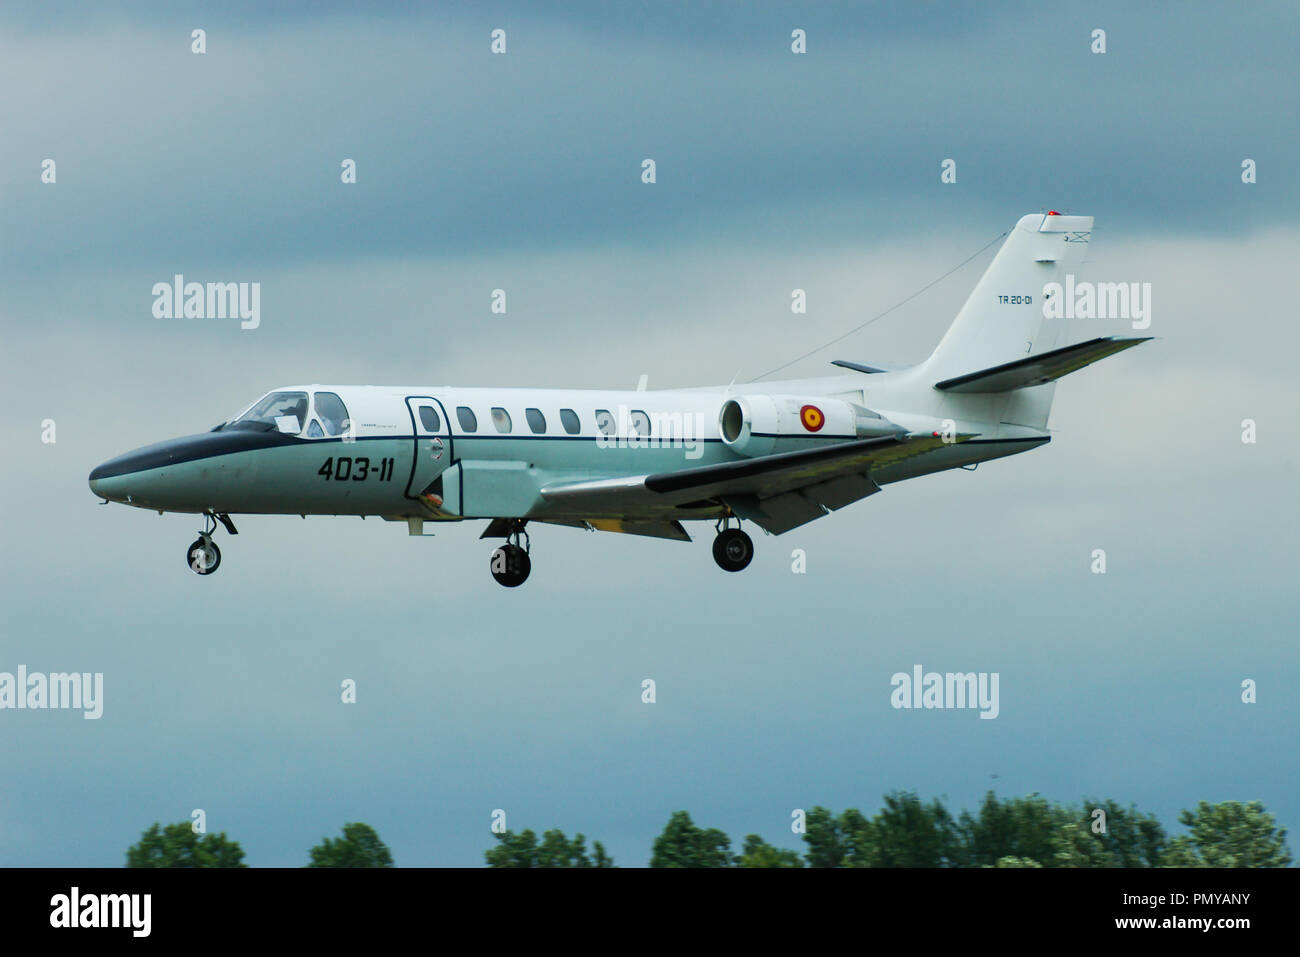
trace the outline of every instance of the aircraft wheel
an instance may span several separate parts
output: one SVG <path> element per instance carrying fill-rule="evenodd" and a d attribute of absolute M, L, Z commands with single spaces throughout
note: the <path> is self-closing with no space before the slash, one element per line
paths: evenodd
<path fill-rule="evenodd" d="M 737 572 L 746 568 L 752 559 L 754 551 L 752 541 L 748 535 L 739 529 L 725 529 L 716 536 L 713 546 L 713 555 L 719 567 L 730 572 Z"/>
<path fill-rule="evenodd" d="M 497 582 L 506 587 L 515 587 L 521 584 L 528 578 L 531 568 L 531 562 L 528 554 L 522 547 L 512 544 L 506 544 L 495 550 L 492 554 L 490 565 L 491 573 Z"/>
<path fill-rule="evenodd" d="M 187 563 L 194 572 L 200 575 L 209 575 L 216 571 L 220 564 L 221 554 L 216 544 L 209 538 L 200 538 L 191 544 L 187 551 Z"/>

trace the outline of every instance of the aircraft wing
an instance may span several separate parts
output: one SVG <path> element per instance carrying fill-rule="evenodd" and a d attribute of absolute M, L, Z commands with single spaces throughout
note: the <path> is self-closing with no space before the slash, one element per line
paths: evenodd
<path fill-rule="evenodd" d="M 856 440 L 818 448 L 653 474 L 554 485 L 541 488 L 542 499 L 571 513 L 603 514 L 647 510 L 673 512 L 681 506 L 719 501 L 771 533 L 780 534 L 880 490 L 870 477 L 870 471 L 933 450 L 945 443 L 935 435 L 907 435 Z M 964 441 L 974 436 L 958 435 L 955 441 Z"/>

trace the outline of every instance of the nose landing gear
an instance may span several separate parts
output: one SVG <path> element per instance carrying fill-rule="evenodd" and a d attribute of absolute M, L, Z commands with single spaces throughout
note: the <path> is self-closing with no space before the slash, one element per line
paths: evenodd
<path fill-rule="evenodd" d="M 200 533 L 200 538 L 191 544 L 187 551 L 187 562 L 195 573 L 201 575 L 208 575 L 216 571 L 220 564 L 221 558 L 221 553 L 210 534 Z"/>
<path fill-rule="evenodd" d="M 728 572 L 738 572 L 750 565 L 754 552 L 753 543 L 749 536 L 738 527 L 729 528 L 730 516 L 728 515 L 721 520 L 717 536 L 713 545 L 713 556 L 719 567 Z"/>
<path fill-rule="evenodd" d="M 492 554 L 490 564 L 491 573 L 497 582 L 506 587 L 516 587 L 524 582 L 530 574 L 531 564 L 529 556 L 530 542 L 522 521 L 510 523 L 507 538 L 507 543 L 497 548 Z"/>
<path fill-rule="evenodd" d="M 228 514 L 204 513 L 205 527 L 198 533 L 200 537 L 187 548 L 186 562 L 197 575 L 205 576 L 214 573 L 220 565 L 221 553 L 213 538 L 218 521 L 222 524 L 231 535 L 238 534 Z"/>

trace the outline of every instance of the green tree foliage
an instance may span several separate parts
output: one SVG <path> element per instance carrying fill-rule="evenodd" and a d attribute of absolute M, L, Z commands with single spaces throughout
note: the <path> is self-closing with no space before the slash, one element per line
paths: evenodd
<path fill-rule="evenodd" d="M 735 866 L 738 859 L 730 850 L 730 838 L 717 828 L 701 829 L 694 824 L 686 811 L 678 811 L 673 814 L 663 832 L 654 842 L 650 868 L 706 868 Z"/>
<path fill-rule="evenodd" d="M 508 831 L 494 835 L 499 844 L 484 853 L 488 867 L 505 868 L 567 868 L 614 867 L 613 861 L 599 841 L 593 842 L 592 856 L 588 856 L 585 845 L 585 837 L 580 832 L 570 841 L 559 828 L 545 831 L 540 842 L 534 831 L 527 829 L 518 834 Z"/>
<path fill-rule="evenodd" d="M 853 808 L 838 816 L 818 806 L 807 813 L 806 860 L 813 867 L 1091 867 L 1146 868 L 1162 866 L 1251 867 L 1286 866 L 1292 859 L 1285 841 L 1286 833 L 1259 803 L 1200 804 L 1195 812 L 1184 811 L 1179 819 L 1192 833 L 1171 841 L 1157 818 L 1111 800 L 1085 800 L 1078 805 L 1061 805 L 1035 795 L 1003 799 L 988 791 L 975 814 L 965 810 L 955 819 L 938 799 L 924 804 L 915 793 L 898 792 L 885 796 L 883 809 L 869 821 Z"/>
<path fill-rule="evenodd" d="M 855 836 L 860 835 L 867 821 L 857 809 L 849 809 L 837 817 L 825 807 L 815 806 L 807 811 L 804 840 L 808 847 L 806 857 L 809 868 L 831 868 L 843 866 L 850 855 L 856 853 Z"/>
<path fill-rule="evenodd" d="M 746 837 L 738 866 L 748 868 L 800 868 L 805 865 L 797 851 L 775 847 L 765 842 L 760 836 L 751 834 Z"/>
<path fill-rule="evenodd" d="M 804 838 L 807 848 L 806 857 L 810 867 L 931 867 L 950 866 L 960 854 L 959 837 L 953 817 L 938 799 L 925 805 L 915 793 L 899 792 L 885 796 L 885 807 L 873 818 L 869 819 L 855 809 L 849 809 L 837 817 L 821 806 L 808 810 Z"/>
<path fill-rule="evenodd" d="M 337 839 L 325 837 L 320 844 L 310 849 L 311 861 L 307 867 L 360 868 L 394 867 L 393 859 L 389 848 L 379 837 L 375 830 L 367 824 L 358 822 L 344 824 L 342 837 Z"/>
<path fill-rule="evenodd" d="M 951 866 L 960 855 L 959 839 L 954 818 L 937 798 L 925 805 L 915 793 L 897 792 L 884 797 L 885 806 L 874 818 L 863 824 L 854 840 L 850 864 L 861 867 L 936 867 Z"/>
<path fill-rule="evenodd" d="M 1163 828 L 1154 816 L 1143 814 L 1131 805 L 1126 809 L 1113 800 L 1099 801 L 1084 800 L 1078 807 L 1051 803 L 1038 795 L 1001 800 L 988 791 L 976 816 L 964 811 L 958 821 L 960 849 L 955 856 L 960 866 L 997 867 L 1010 858 L 1030 863 L 1025 866 L 1066 867 L 1158 867 L 1168 840 Z M 1102 818 L 1093 816 L 1096 809 L 1104 811 L 1105 832 L 1100 830 Z"/>
<path fill-rule="evenodd" d="M 1277 828 L 1274 816 L 1266 811 L 1260 802 L 1254 801 L 1244 804 L 1234 801 L 1213 804 L 1201 801 L 1194 812 L 1185 810 L 1180 814 L 1180 823 L 1191 829 L 1191 834 L 1173 839 L 1165 858 L 1166 866 L 1197 867 L 1285 867 L 1293 861 L 1286 844 L 1286 828 Z"/>
<path fill-rule="evenodd" d="M 228 840 L 225 833 L 199 835 L 188 821 L 161 828 L 157 821 L 142 834 L 141 841 L 128 849 L 126 867 L 131 868 L 195 868 L 248 867 L 243 863 L 244 853 L 238 843 Z"/>
<path fill-rule="evenodd" d="M 1085 799 L 1073 821 L 1063 823 L 1061 846 L 1058 850 L 1055 866 L 1138 868 L 1159 866 L 1168 845 L 1167 834 L 1157 818 L 1139 811 L 1131 804 L 1126 808 L 1109 799 L 1102 801 Z M 1093 816 L 1097 808 L 1104 812 L 1104 818 Z M 1103 819 L 1105 824 L 1104 832 L 1097 833 Z"/>
<path fill-rule="evenodd" d="M 1003 799 L 989 791 L 976 810 L 953 815 L 939 798 L 925 803 L 915 792 L 894 792 L 883 797 L 883 807 L 870 819 L 853 807 L 839 814 L 817 805 L 806 812 L 803 854 L 770 845 L 756 834 L 746 835 L 740 855 L 732 852 L 730 839 L 722 830 L 696 827 L 687 811 L 676 811 L 654 843 L 650 867 L 914 867 L 1045 868 L 1078 867 L 1135 868 L 1170 867 L 1285 867 L 1293 861 L 1282 829 L 1259 802 L 1200 803 L 1195 811 L 1183 811 L 1179 819 L 1191 832 L 1171 841 L 1157 818 L 1109 799 L 1067 804 L 1052 803 L 1037 794 Z M 593 860 L 587 857 L 581 833 L 570 843 L 560 831 L 547 831 L 540 842 L 533 832 L 497 834 L 498 846 L 487 852 L 488 864 L 497 867 L 562 867 L 613 866 L 598 842 Z"/>
<path fill-rule="evenodd" d="M 1061 847 L 1061 828 L 1076 817 L 1035 794 L 1022 798 L 999 800 L 993 792 L 988 791 L 976 815 L 964 810 L 957 821 L 961 838 L 957 858 L 958 866 L 993 867 L 1001 859 L 1010 857 L 1050 865 L 1055 863 L 1056 853 Z"/>

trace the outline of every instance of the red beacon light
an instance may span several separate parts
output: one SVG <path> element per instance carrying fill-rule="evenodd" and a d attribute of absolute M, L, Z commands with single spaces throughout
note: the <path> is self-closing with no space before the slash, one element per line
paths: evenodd
<path fill-rule="evenodd" d="M 1057 211 L 1053 210 L 1048 212 L 1046 215 L 1051 216 L 1057 216 L 1062 214 Z"/>

